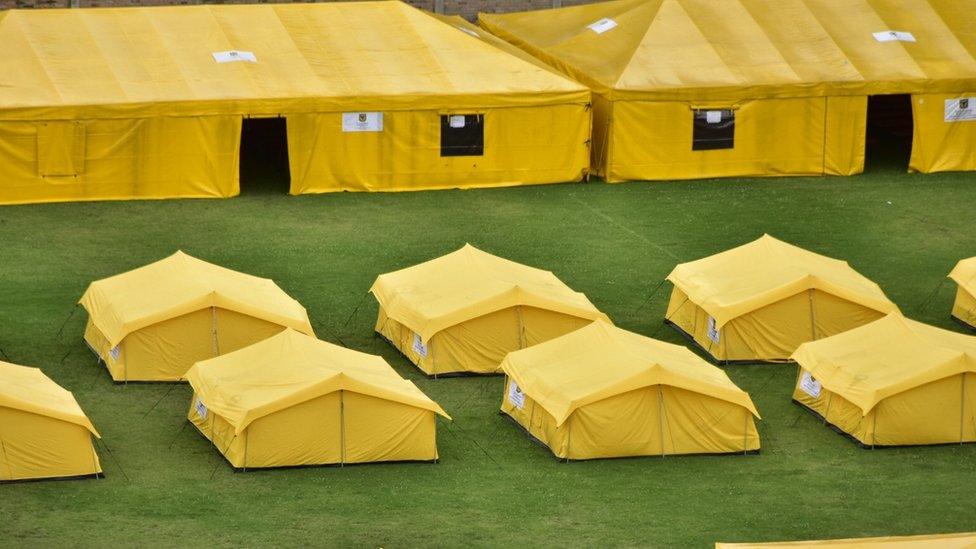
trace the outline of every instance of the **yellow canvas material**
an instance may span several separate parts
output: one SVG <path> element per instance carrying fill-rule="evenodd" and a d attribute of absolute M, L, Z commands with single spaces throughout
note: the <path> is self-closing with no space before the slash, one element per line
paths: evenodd
<path fill-rule="evenodd" d="M 815 547 L 819 549 L 854 549 L 859 548 L 882 549 L 971 549 L 976 546 L 976 533 L 953 533 L 951 534 L 937 534 L 910 536 L 895 536 L 825 540 L 755 543 L 723 543 L 718 541 L 715 545 L 716 549 L 743 549 L 760 548 L 765 549 Z"/>
<path fill-rule="evenodd" d="M 576 331 L 529 348 L 509 353 L 500 366 L 507 376 L 501 410 L 552 450 L 557 457 L 569 459 L 587 459 L 631 456 L 742 452 L 760 449 L 760 442 L 753 418 L 759 416 L 749 396 L 734 384 L 722 370 L 709 364 L 684 347 L 666 343 L 617 328 L 600 319 Z"/>
<path fill-rule="evenodd" d="M 350 190 L 404 190 L 562 182 L 582 179 L 589 165 L 590 91 L 584 86 L 397 0 L 319 4 L 181 6 L 87 9 L 13 10 L 0 13 L 0 135 L 0 203 L 183 197 L 227 197 L 239 193 L 238 164 L 243 117 L 282 117 L 286 118 L 293 194 Z M 484 115 L 484 156 L 441 156 L 439 133 L 442 114 Z M 379 112 L 383 123 L 366 131 L 343 131 L 343 118 Z"/>
<path fill-rule="evenodd" d="M 894 313 L 872 323 L 826 339 L 801 345 L 793 356 L 800 367 L 793 398 L 863 444 L 884 446 L 976 442 L 976 338 L 922 324 Z"/>
<path fill-rule="evenodd" d="M 71 393 L 58 385 L 38 369 L 0 362 L 0 447 L 0 481 L 4 481 L 96 475 L 102 471 L 92 438 L 100 436 Z"/>
<path fill-rule="evenodd" d="M 413 460 L 431 461 L 437 459 L 436 438 L 436 414 L 451 419 L 444 411 L 411 382 L 400 377 L 382 358 L 337 346 L 287 328 L 279 334 L 243 349 L 195 364 L 185 375 L 194 391 L 187 416 L 235 467 L 247 468 Z"/>
<path fill-rule="evenodd" d="M 850 174 L 862 172 L 867 96 L 878 94 L 913 94 L 915 135 L 910 169 L 923 172 L 976 169 L 976 121 L 947 119 L 945 101 L 976 96 L 976 37 L 970 31 L 976 24 L 972 0 L 858 0 L 851 2 L 741 0 L 737 1 L 617 0 L 557 9 L 504 14 L 479 14 L 479 25 L 589 86 L 595 92 L 593 170 L 612 182 L 629 179 L 679 179 L 724 176 L 771 176 L 793 174 Z M 724 109 L 735 111 L 735 146 L 727 150 L 691 150 L 693 111 Z"/>
<path fill-rule="evenodd" d="M 428 375 L 465 372 L 476 373 L 499 373 L 498 365 L 508 352 L 544 341 L 576 329 L 596 319 L 610 320 L 583 295 L 569 288 L 551 272 L 530 267 L 492 255 L 467 244 L 455 252 L 405 269 L 380 275 L 370 289 L 380 306 L 375 329 Z"/>
<path fill-rule="evenodd" d="M 957 283 L 957 292 L 951 315 L 956 319 L 976 330 L 976 257 L 960 261 L 948 276 Z"/>
<path fill-rule="evenodd" d="M 79 302 L 89 314 L 84 340 L 100 358 L 116 381 L 177 381 L 196 362 L 236 350 L 276 334 L 286 327 L 314 335 L 305 309 L 271 280 L 244 274 L 200 260 L 179 251 L 169 257 L 131 271 L 91 283 Z"/>
<path fill-rule="evenodd" d="M 680 329 L 718 361 L 786 361 L 801 343 L 830 336 L 875 320 L 898 309 L 876 284 L 853 269 L 845 262 L 817 254 L 765 235 L 755 241 L 706 258 L 676 266 L 667 278 L 674 286 L 665 319 Z"/>

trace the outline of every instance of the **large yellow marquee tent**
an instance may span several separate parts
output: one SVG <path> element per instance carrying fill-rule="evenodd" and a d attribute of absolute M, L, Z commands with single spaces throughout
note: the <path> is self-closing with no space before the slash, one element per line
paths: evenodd
<path fill-rule="evenodd" d="M 976 256 L 959 262 L 949 275 L 957 284 L 957 292 L 951 315 L 956 319 L 970 328 L 976 330 Z"/>
<path fill-rule="evenodd" d="M 746 452 L 760 450 L 760 441 L 754 420 L 758 414 L 748 394 L 736 386 L 722 370 L 709 364 L 684 347 L 666 343 L 620 329 L 599 320 L 576 331 L 529 348 L 508 354 L 500 366 L 507 376 L 501 410 L 560 458 L 576 460 L 635 456 Z"/>
<path fill-rule="evenodd" d="M 479 14 L 481 26 L 523 48 L 594 90 L 592 169 L 610 181 L 645 179 L 679 179 L 726 176 L 849 175 L 863 171 L 868 95 L 911 94 L 914 131 L 909 169 L 921 172 L 976 169 L 976 4 L 973 0 L 855 0 L 842 2 L 819 0 L 618 0 L 556 9 L 507 14 Z"/>
<path fill-rule="evenodd" d="M 80 302 L 90 315 L 84 337 L 87 344 L 105 364 L 114 381 L 178 381 L 195 362 L 236 350 L 271 336 L 288 327 L 309 334 L 314 334 L 305 309 L 272 281 L 241 273 L 202 261 L 179 251 L 172 256 L 134 270 L 91 283 Z"/>
<path fill-rule="evenodd" d="M 888 446 L 976 442 L 976 337 L 943 330 L 914 321 L 895 313 L 869 324 L 829 338 L 802 345 L 793 356 L 799 365 L 799 371 L 793 399 L 866 446 Z"/>
<path fill-rule="evenodd" d="M 341 191 L 398 190 L 531 184 L 581 180 L 589 166 L 590 92 L 585 86 L 526 61 L 400 1 L 286 5 L 230 5 L 0 11 L 0 203 L 179 197 L 224 197 L 237 195 L 242 120 L 251 117 L 282 117 L 286 119 L 292 194 Z"/>
<path fill-rule="evenodd" d="M 0 481 L 97 476 L 103 471 L 92 438 L 100 436 L 71 393 L 54 382 L 38 369 L 0 362 L 0 466 Z"/>
<path fill-rule="evenodd" d="M 432 461 L 438 458 L 436 442 L 436 415 L 449 416 L 411 382 L 402 378 L 381 358 L 330 344 L 289 329 L 266 340 L 232 353 L 196 364 L 185 375 L 194 391 L 187 417 L 236 468 L 251 468 L 395 461 Z"/>
<path fill-rule="evenodd" d="M 428 375 L 463 373 L 491 374 L 500 372 L 499 364 L 508 352 L 539 343 L 579 328 L 598 318 L 608 320 L 583 294 L 572 290 L 550 272 L 522 265 L 484 252 L 470 245 L 466 245 L 459 250 L 415 266 L 378 276 L 370 290 L 380 304 L 375 330 Z"/>
<path fill-rule="evenodd" d="M 954 533 L 950 534 L 934 534 L 910 536 L 894 536 L 807 541 L 752 543 L 726 543 L 718 542 L 714 545 L 716 549 L 790 549 L 810 547 L 819 549 L 973 549 L 976 545 L 976 533 Z"/>
<path fill-rule="evenodd" d="M 666 279 L 674 284 L 665 320 L 687 336 L 717 362 L 749 361 L 786 361 L 801 343 L 833 335 L 867 323 L 897 309 L 876 284 L 853 269 L 845 262 L 816 254 L 765 235 L 755 241 L 706 258 L 676 266 Z"/>

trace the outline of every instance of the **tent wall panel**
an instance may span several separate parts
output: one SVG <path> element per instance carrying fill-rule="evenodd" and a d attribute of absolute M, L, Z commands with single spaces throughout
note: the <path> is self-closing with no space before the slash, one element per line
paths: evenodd
<path fill-rule="evenodd" d="M 397 461 L 431 461 L 438 458 L 436 443 L 436 418 L 434 412 L 395 402 L 344 390 L 342 397 L 344 424 L 345 463 L 355 463 Z"/>
<path fill-rule="evenodd" d="M 507 308 L 472 319 L 438 332 L 427 343 L 427 357 L 421 356 L 414 347 L 416 336 L 409 328 L 388 317 L 381 306 L 375 329 L 411 361 L 429 375 L 462 372 L 489 374 L 497 373 L 499 365 L 507 353 L 563 335 L 588 324 L 590 320 L 527 306 Z"/>
<path fill-rule="evenodd" d="M 976 298 L 964 289 L 959 286 L 951 314 L 952 316 L 976 329 Z"/>
<path fill-rule="evenodd" d="M 881 400 L 868 414 L 864 415 L 861 409 L 839 395 L 823 387 L 816 398 L 801 388 L 800 381 L 804 372 L 801 368 L 793 396 L 795 400 L 826 418 L 827 422 L 848 433 L 862 443 L 868 445 L 888 446 L 976 442 L 976 374 L 955 375 L 910 389 Z"/>
<path fill-rule="evenodd" d="M 646 387 L 620 394 L 580 407 L 558 428 L 551 415 L 526 394 L 521 409 L 508 398 L 511 382 L 507 377 L 501 410 L 515 420 L 533 436 L 547 445 L 557 457 L 569 459 L 594 459 L 618 457 L 740 452 L 758 450 L 761 443 L 752 414 L 741 406 L 690 391 L 663 385 Z"/>
<path fill-rule="evenodd" d="M 580 181 L 588 169 L 591 112 L 587 105 L 581 103 L 544 106 L 473 109 L 454 111 L 421 110 L 384 112 L 382 131 L 343 132 L 341 112 L 288 115 L 287 126 L 291 175 L 291 194 L 300 194 L 345 191 L 393 191 L 483 187 Z M 484 114 L 484 156 L 441 156 L 441 118 L 443 114 Z"/>
<path fill-rule="evenodd" d="M 0 185 L 0 204 L 144 198 L 208 197 L 228 197 L 238 194 L 238 168 L 241 120 L 238 116 L 201 116 L 134 119 L 79 120 L 26 122 L 18 121 L 0 121 L 0 164 L 5 171 Z"/>
<path fill-rule="evenodd" d="M 863 170 L 863 145 L 866 98 L 826 99 L 822 97 L 754 100 L 740 102 L 691 104 L 687 102 L 615 101 L 613 105 L 613 125 L 609 181 L 642 179 L 681 179 L 734 176 L 816 175 L 826 173 L 851 174 Z M 694 108 L 734 110 L 735 122 L 733 149 L 692 150 Z M 603 123 L 602 119 L 596 119 L 595 124 Z"/>
<path fill-rule="evenodd" d="M 106 348 L 108 344 L 105 339 L 91 323 L 85 334 L 86 341 L 104 357 L 107 367 L 116 381 L 138 380 L 158 381 L 169 380 L 179 380 L 193 363 L 243 348 L 280 332 L 285 328 L 277 324 L 222 308 L 206 308 L 154 324 L 131 333 L 119 345 L 118 359 Z M 213 337 L 216 328 L 216 345 Z"/>
<path fill-rule="evenodd" d="M 882 317 L 882 313 L 817 290 L 803 292 L 734 319 L 719 329 L 717 342 L 709 334 L 709 314 L 689 300 L 677 286 L 672 293 L 667 312 L 665 317 L 691 336 L 698 345 L 714 358 L 721 361 L 785 361 L 802 343 L 836 334 L 867 323 Z"/>
<path fill-rule="evenodd" d="M 76 424 L 12 408 L 0 407 L 0 481 L 81 476 L 101 473 L 101 466 L 93 445 L 91 432 L 84 427 Z"/>
<path fill-rule="evenodd" d="M 566 458 L 568 454 L 567 424 L 571 419 L 558 428 L 553 416 L 528 395 L 523 393 L 524 400 L 520 408 L 508 398 L 511 387 L 512 379 L 506 375 L 501 411 L 513 419 L 532 436 L 550 448 L 554 455 L 561 458 Z"/>
<path fill-rule="evenodd" d="M 946 101 L 955 99 L 969 98 L 970 103 L 976 103 L 976 90 L 969 93 L 959 94 L 921 94 L 912 96 L 913 123 L 913 143 L 909 168 L 913 171 L 925 173 L 952 171 L 971 171 L 976 169 L 976 119 L 946 121 Z"/>
<path fill-rule="evenodd" d="M 210 411 L 204 419 L 196 409 L 197 394 L 191 401 L 188 417 L 235 468 L 272 467 L 389 461 L 435 460 L 438 456 L 436 446 L 436 420 L 432 411 L 348 391 L 336 391 L 283 409 L 255 420 L 242 432 L 235 436 L 233 427 L 223 418 Z"/>
<path fill-rule="evenodd" d="M 825 120 L 824 173 L 828 175 L 848 176 L 862 173 L 864 168 L 867 113 L 867 96 L 833 96 L 825 98 L 827 110 Z"/>

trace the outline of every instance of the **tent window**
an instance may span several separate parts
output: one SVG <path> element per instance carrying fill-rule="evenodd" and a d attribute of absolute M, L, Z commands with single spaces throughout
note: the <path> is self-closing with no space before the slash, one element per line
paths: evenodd
<path fill-rule="evenodd" d="M 66 176 L 75 177 L 84 172 L 86 135 L 85 126 L 79 121 L 50 121 L 37 124 L 37 165 L 38 175 L 42 177 L 55 176 Z"/>
<path fill-rule="evenodd" d="M 441 116 L 441 157 L 460 156 L 484 156 L 484 114 L 450 114 Z"/>
<path fill-rule="evenodd" d="M 692 150 L 704 150 L 729 149 L 734 148 L 735 113 L 732 109 L 716 110 L 707 110 L 695 109 L 693 113 L 693 135 Z"/>

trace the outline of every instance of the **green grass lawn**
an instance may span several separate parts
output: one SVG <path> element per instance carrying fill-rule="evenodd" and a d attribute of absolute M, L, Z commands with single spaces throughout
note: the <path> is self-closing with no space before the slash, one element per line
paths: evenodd
<path fill-rule="evenodd" d="M 498 415 L 503 380 L 499 377 L 427 379 L 372 332 L 377 306 L 365 293 L 377 274 L 415 264 L 471 243 L 489 252 L 553 271 L 627 329 L 683 344 L 684 340 L 661 323 L 670 285 L 647 297 L 676 263 L 696 259 L 768 234 L 848 262 L 878 283 L 908 316 L 958 331 L 948 316 L 955 288 L 943 279 L 958 259 L 976 254 L 976 174 L 909 175 L 889 166 L 872 166 L 870 175 L 848 178 L 795 178 L 608 185 L 597 183 L 464 191 L 288 197 L 273 183 L 234 199 L 39 205 L 0 208 L 0 347 L 10 362 L 37 366 L 74 393 L 112 450 L 99 449 L 106 479 L 0 485 L 0 545 L 144 545 L 505 546 L 708 546 L 716 541 L 763 541 L 976 530 L 976 445 L 863 450 L 790 402 L 795 365 L 728 366 L 729 376 L 752 396 L 761 413 L 762 453 L 752 456 L 646 458 L 562 463 Z M 440 464 L 393 464 L 235 472 L 193 427 L 182 429 L 191 391 L 185 385 L 114 385 L 83 344 L 84 310 L 67 317 L 89 282 L 165 257 L 177 249 L 234 269 L 272 278 L 308 308 L 319 337 L 382 356 L 447 410 L 454 422 L 439 421 Z"/>

